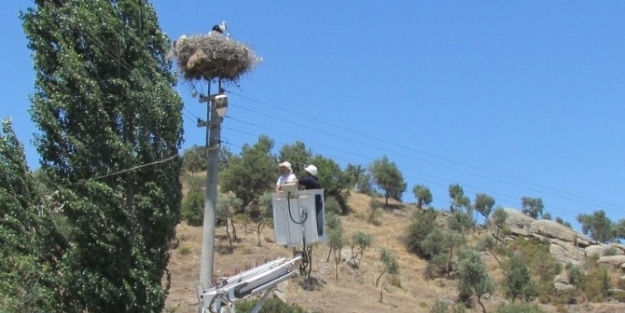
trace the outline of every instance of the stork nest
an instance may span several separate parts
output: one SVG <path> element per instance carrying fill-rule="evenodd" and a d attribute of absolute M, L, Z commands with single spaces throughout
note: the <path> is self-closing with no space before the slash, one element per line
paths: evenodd
<path fill-rule="evenodd" d="M 223 81 L 237 81 L 240 77 L 249 72 L 262 60 L 254 55 L 253 51 L 245 45 L 220 35 L 195 35 L 187 38 L 183 37 L 174 42 L 171 49 L 168 54 L 168 58 L 172 59 L 175 58 L 182 77 L 189 81 L 204 79 L 210 81 L 217 79 Z"/>

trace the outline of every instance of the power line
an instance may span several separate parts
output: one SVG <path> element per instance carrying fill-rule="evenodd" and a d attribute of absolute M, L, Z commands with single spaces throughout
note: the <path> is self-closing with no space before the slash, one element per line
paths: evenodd
<path fill-rule="evenodd" d="M 399 155 L 405 156 L 413 159 L 471 175 L 514 186 L 557 197 L 563 199 L 570 200 L 590 205 L 596 205 L 599 203 L 606 204 L 619 209 L 619 206 L 608 202 L 567 192 L 563 193 L 575 197 L 576 199 L 551 192 L 547 192 L 542 190 L 522 185 L 516 184 L 487 176 L 482 174 L 466 171 L 435 162 L 417 158 L 413 156 L 388 150 L 368 143 L 364 143 L 348 138 L 351 142 L 355 142 L 389 152 L 393 152 Z M 284 109 L 285 111 L 295 115 L 314 120 L 321 123 L 344 130 L 361 135 L 370 139 L 374 139 L 409 149 L 417 152 L 424 153 L 420 151 L 371 136 L 360 133 L 341 126 L 334 125 L 317 119 L 307 117 L 297 113 Z M 285 119 L 270 115 L 247 108 L 243 109 L 278 120 L 311 129 L 310 126 L 296 123 Z M 562 191 L 518 179 L 513 180 L 520 181 L 538 187 L 556 191 L 562 193 Z M 276 107 L 254 99 L 229 92 L 234 95 L 253 102 L 264 104 L 272 107 Z M 498 175 L 502 177 L 509 177 L 509 176 L 478 168 L 470 165 L 471 168 L 484 171 Z M 336 137 L 345 139 L 346 137 L 325 131 L 320 132 Z M 442 159 L 449 160 L 457 164 L 463 164 L 463 163 L 436 156 Z"/>

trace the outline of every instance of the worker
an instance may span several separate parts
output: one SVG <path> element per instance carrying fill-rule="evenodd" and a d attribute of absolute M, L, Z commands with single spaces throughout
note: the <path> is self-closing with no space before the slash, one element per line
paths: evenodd
<path fill-rule="evenodd" d="M 280 193 L 282 189 L 282 185 L 289 183 L 296 183 L 297 181 L 297 177 L 293 174 L 292 170 L 291 163 L 287 161 L 285 161 L 281 163 L 280 162 L 279 167 L 281 175 L 278 179 L 276 185 L 276 193 Z"/>
<path fill-rule="evenodd" d="M 317 176 L 317 167 L 313 165 L 308 165 L 305 169 L 305 176 L 297 181 L 302 186 L 304 186 L 306 190 L 315 189 L 321 189 L 321 184 L 320 186 L 319 180 Z"/>

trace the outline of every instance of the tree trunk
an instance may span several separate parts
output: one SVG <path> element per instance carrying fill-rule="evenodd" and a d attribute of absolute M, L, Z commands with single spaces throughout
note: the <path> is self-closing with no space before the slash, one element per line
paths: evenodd
<path fill-rule="evenodd" d="M 258 224 L 257 231 L 258 246 L 261 246 L 260 236 L 263 229 L 266 224 L 264 221 L 262 221 Z"/>
<path fill-rule="evenodd" d="M 238 241 L 236 230 L 236 228 L 235 228 L 233 219 L 229 219 L 229 221 L 231 225 L 233 232 L 232 231 L 233 235 L 233 239 L 234 241 Z"/>
<path fill-rule="evenodd" d="M 481 307 L 483 311 L 483 313 L 486 313 L 486 310 L 482 302 L 481 301 L 481 296 L 478 295 L 477 297 L 477 301 L 478 303 Z"/>
<path fill-rule="evenodd" d="M 384 268 L 382 272 L 378 277 L 376 280 L 376 287 L 378 286 L 379 282 L 379 281 L 381 278 L 386 272 L 386 268 Z"/>

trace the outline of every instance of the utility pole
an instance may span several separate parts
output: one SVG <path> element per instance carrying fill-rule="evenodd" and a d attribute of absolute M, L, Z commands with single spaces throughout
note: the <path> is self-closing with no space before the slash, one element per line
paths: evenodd
<path fill-rule="evenodd" d="M 200 276 L 200 283 L 203 289 L 209 288 L 212 284 L 213 267 L 214 259 L 214 245 L 215 239 L 217 192 L 218 160 L 219 162 L 221 123 L 226 112 L 227 108 L 227 98 L 223 92 L 221 85 L 221 81 L 218 83 L 219 93 L 215 95 L 210 95 L 211 82 L 209 80 L 208 85 L 208 91 L 209 95 L 200 97 L 200 103 L 207 102 L 207 114 L 206 121 L 198 120 L 198 127 L 206 127 L 206 154 L 207 160 L 205 205 L 204 210 L 201 261 Z"/>

